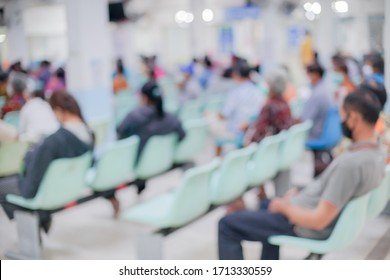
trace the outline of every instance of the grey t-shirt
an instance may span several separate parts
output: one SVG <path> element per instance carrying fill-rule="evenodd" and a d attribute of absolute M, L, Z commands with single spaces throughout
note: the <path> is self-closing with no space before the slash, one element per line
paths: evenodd
<path fill-rule="evenodd" d="M 378 186 L 383 178 L 386 164 L 386 151 L 380 147 L 372 148 L 374 147 L 367 148 L 368 142 L 360 142 L 352 145 L 349 150 L 334 160 L 331 164 L 317 180 L 297 195 L 290 199 L 290 203 L 309 209 L 315 209 L 320 201 L 327 201 L 334 205 L 341 211 L 351 199 L 362 196 Z M 323 230 L 319 231 L 312 230 L 300 227 L 295 228 L 297 235 L 307 238 L 318 239 L 324 239 L 328 237 L 334 228 L 337 218 L 328 227 Z"/>
<path fill-rule="evenodd" d="M 304 121 L 309 120 L 313 121 L 313 126 L 309 133 L 309 139 L 314 139 L 320 137 L 327 114 L 328 110 L 335 105 L 332 99 L 331 92 L 327 86 L 324 80 L 322 80 L 312 87 L 312 93 L 309 99 L 305 105 L 300 119 Z"/>

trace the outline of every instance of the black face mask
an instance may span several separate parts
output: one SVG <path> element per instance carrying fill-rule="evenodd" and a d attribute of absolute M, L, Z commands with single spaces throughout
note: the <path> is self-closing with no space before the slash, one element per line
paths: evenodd
<path fill-rule="evenodd" d="M 346 121 L 343 121 L 341 125 L 342 127 L 342 129 L 344 136 L 350 139 L 352 139 L 353 134 L 351 129 L 350 129 L 346 123 Z"/>

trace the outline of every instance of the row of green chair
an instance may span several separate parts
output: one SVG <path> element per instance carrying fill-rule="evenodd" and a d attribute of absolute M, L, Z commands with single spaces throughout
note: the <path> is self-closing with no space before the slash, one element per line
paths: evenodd
<path fill-rule="evenodd" d="M 210 210 L 233 201 L 240 197 L 247 191 L 249 186 L 257 186 L 264 183 L 276 175 L 280 168 L 286 168 L 294 156 L 282 154 L 286 152 L 285 145 L 298 151 L 303 151 L 305 139 L 295 141 L 295 138 L 301 139 L 302 135 L 307 135 L 312 124 L 304 123 L 296 126 L 287 132 L 266 138 L 258 144 L 252 144 L 245 148 L 232 151 L 222 160 L 217 159 L 206 165 L 188 170 L 175 190 L 129 209 L 123 212 L 122 218 L 129 221 L 148 225 L 155 228 L 164 236 L 182 227 L 200 217 Z M 277 160 L 284 157 L 286 162 Z M 293 144 L 303 146 L 294 148 Z M 294 154 L 295 158 L 299 158 L 298 154 Z M 145 247 L 142 251 L 148 251 Z"/>
<path fill-rule="evenodd" d="M 0 177 L 4 177 L 19 174 L 21 169 L 24 157 L 27 151 L 29 146 L 29 142 L 18 142 L 4 142 L 0 143 Z"/>
<path fill-rule="evenodd" d="M 367 220 L 377 217 L 384 209 L 390 198 L 390 166 L 387 166 L 386 170 L 386 174 L 380 186 L 365 195 L 354 199 L 348 203 L 342 211 L 330 236 L 325 240 L 316 240 L 304 238 L 287 236 L 274 236 L 269 239 L 269 242 L 274 245 L 280 246 L 285 245 L 305 249 L 311 252 L 308 258 L 321 259 L 324 254 L 337 250 L 343 249 L 356 240 Z"/>
<path fill-rule="evenodd" d="M 5 122 L 11 125 L 17 129 L 19 129 L 20 113 L 20 111 L 13 111 L 5 114 L 3 118 L 4 122 Z"/>
<path fill-rule="evenodd" d="M 184 124 L 187 134 L 184 140 L 178 143 L 175 135 L 154 136 L 147 143 L 137 165 L 135 161 L 139 143 L 139 138 L 135 136 L 113 143 L 107 147 L 92 169 L 90 168 L 92 157 L 91 153 L 87 153 L 79 157 L 67 159 L 60 159 L 53 161 L 46 172 L 35 197 L 30 199 L 14 195 L 7 195 L 6 198 L 8 202 L 19 207 L 21 211 L 16 211 L 15 217 L 18 228 L 20 254 L 10 254 L 15 258 L 25 257 L 30 258 L 40 258 L 41 250 L 40 245 L 38 217 L 40 212 L 46 212 L 53 213 L 71 207 L 99 196 L 97 193 L 114 190 L 119 184 L 128 183 L 135 179 L 147 179 L 169 170 L 175 164 L 180 164 L 193 159 L 202 147 L 207 139 L 207 124 L 203 119 Z M 84 196 L 87 189 L 93 190 L 93 194 Z M 31 246 L 28 244 L 36 244 Z"/>

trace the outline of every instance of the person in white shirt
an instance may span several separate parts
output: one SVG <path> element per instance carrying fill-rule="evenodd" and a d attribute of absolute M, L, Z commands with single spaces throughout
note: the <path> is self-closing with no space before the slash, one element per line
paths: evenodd
<path fill-rule="evenodd" d="M 20 120 L 19 131 L 22 138 L 29 141 L 38 142 L 43 138 L 55 132 L 59 127 L 59 125 L 52 110 L 50 106 L 44 99 L 44 91 L 36 90 L 26 96 L 27 102 L 21 110 L 20 115 Z"/>

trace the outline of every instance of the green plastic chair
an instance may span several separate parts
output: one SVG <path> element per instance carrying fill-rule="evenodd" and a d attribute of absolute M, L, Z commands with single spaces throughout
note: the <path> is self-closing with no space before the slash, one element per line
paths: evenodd
<path fill-rule="evenodd" d="M 325 254 L 331 251 L 344 248 L 353 242 L 359 234 L 365 223 L 367 215 L 367 207 L 369 198 L 369 194 L 366 194 L 349 202 L 343 210 L 330 236 L 325 240 L 318 240 L 287 236 L 279 235 L 281 236 L 273 236 L 269 238 L 269 243 L 280 246 L 283 245 L 289 245 L 309 250 L 311 252 L 317 254 Z"/>
<path fill-rule="evenodd" d="M 187 102 L 181 106 L 178 112 L 179 118 L 182 122 L 188 121 L 201 118 L 202 116 L 202 108 L 203 104 L 201 100 L 192 100 Z"/>
<path fill-rule="evenodd" d="M 312 126 L 312 122 L 307 120 L 306 122 L 295 125 L 290 128 L 286 133 L 286 137 L 281 146 L 279 158 L 280 163 L 279 164 L 279 170 L 284 171 L 290 169 L 292 165 L 298 161 L 302 155 L 305 150 L 305 143 L 307 139 L 309 131 Z"/>
<path fill-rule="evenodd" d="M 229 152 L 225 158 L 223 159 L 220 167 L 213 176 L 210 186 L 210 203 L 213 205 L 220 205 L 229 203 L 240 197 L 246 190 L 249 184 L 247 174 L 247 166 L 250 158 L 256 150 L 258 144 L 252 144 L 245 148 Z"/>
<path fill-rule="evenodd" d="M 125 94 L 119 94 L 115 96 L 114 101 L 115 107 L 114 105 L 115 117 L 115 122 L 116 126 L 120 125 L 129 112 L 133 111 L 139 104 L 138 99 L 136 95 L 131 95 L 127 93 Z"/>
<path fill-rule="evenodd" d="M 95 135 L 95 144 L 96 146 L 100 146 L 106 142 L 108 137 L 108 132 L 110 121 L 108 120 L 99 120 L 101 121 L 96 121 L 89 123 L 90 128 L 91 128 Z"/>
<path fill-rule="evenodd" d="M 5 105 L 6 101 L 6 100 L 5 96 L 0 96 L 0 109 Z"/>
<path fill-rule="evenodd" d="M 126 211 L 122 214 L 122 218 L 126 220 L 152 226 L 159 229 L 163 229 L 176 228 L 184 225 L 199 217 L 207 212 L 210 206 L 207 198 L 209 193 L 209 186 L 212 174 L 219 165 L 219 160 L 215 159 L 210 163 L 201 167 L 197 167 L 187 170 L 183 176 L 180 184 L 173 192 L 159 196 L 151 200 L 136 206 Z"/>
<path fill-rule="evenodd" d="M 170 133 L 172 134 L 164 135 L 154 136 L 149 139 L 146 144 L 143 150 L 138 163 L 136 167 L 136 177 L 139 179 L 144 180 L 149 178 L 160 174 L 168 170 L 173 166 L 175 149 L 177 144 L 177 137 L 176 133 Z"/>
<path fill-rule="evenodd" d="M 20 112 L 18 111 L 13 111 L 5 114 L 3 120 L 7 123 L 13 126 L 17 129 L 19 129 L 20 116 Z"/>
<path fill-rule="evenodd" d="M 290 107 L 292 116 L 297 119 L 300 117 L 303 110 L 306 102 L 308 100 L 300 98 L 297 98 L 289 102 Z"/>
<path fill-rule="evenodd" d="M 80 198 L 81 195 L 86 186 L 85 181 L 85 175 L 91 163 L 92 157 L 91 153 L 89 152 L 81 156 L 73 158 L 59 159 L 52 162 L 46 172 L 35 197 L 30 199 L 27 199 L 20 196 L 10 194 L 6 196 L 6 200 L 11 203 L 31 210 L 54 210 L 63 207 L 72 202 Z"/>
<path fill-rule="evenodd" d="M 87 176 L 87 183 L 95 192 L 101 192 L 115 189 L 118 185 L 129 182 L 135 179 L 135 163 L 139 145 L 139 136 L 132 136 L 132 137 L 112 143 L 106 147 L 103 153 L 96 163 L 95 167 L 89 170 Z"/>
<path fill-rule="evenodd" d="M 195 120 L 189 121 L 184 123 L 184 129 L 186 132 L 186 136 L 177 146 L 175 152 L 174 158 L 174 162 L 177 164 L 185 163 L 193 160 L 194 158 L 204 146 L 207 140 L 208 134 L 208 125 L 206 121 L 202 119 L 197 119 L 199 120 Z"/>
<path fill-rule="evenodd" d="M 389 200 L 389 196 L 390 172 L 390 166 L 389 164 L 386 168 L 386 173 L 384 178 L 380 186 L 370 192 L 370 196 L 368 204 L 367 217 L 368 219 L 372 219 L 377 217 L 385 208 Z"/>
<path fill-rule="evenodd" d="M 271 136 L 265 138 L 259 143 L 257 148 L 252 158 L 248 163 L 247 174 L 249 181 L 249 185 L 252 187 L 256 187 L 275 177 L 279 169 L 279 154 L 280 146 L 285 136 L 285 132 L 282 132 L 277 135 Z"/>
<path fill-rule="evenodd" d="M 204 104 L 203 109 L 204 112 L 219 112 L 222 110 L 225 100 L 226 97 L 221 94 L 217 95 L 219 96 L 208 97 Z"/>
<path fill-rule="evenodd" d="M 0 177 L 15 175 L 21 172 L 24 158 L 30 144 L 26 142 L 4 142 L 0 144 Z"/>

